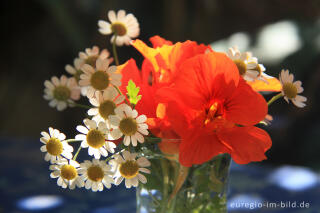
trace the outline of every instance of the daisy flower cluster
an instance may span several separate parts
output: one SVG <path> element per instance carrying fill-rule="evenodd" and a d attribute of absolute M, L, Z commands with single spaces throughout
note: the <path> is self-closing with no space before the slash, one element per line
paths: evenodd
<path fill-rule="evenodd" d="M 58 130 L 50 127 L 48 132 L 42 131 L 40 140 L 43 144 L 39 149 L 45 153 L 44 160 L 50 162 L 51 178 L 57 178 L 57 184 L 63 188 L 73 189 L 82 187 L 96 191 L 101 191 L 105 188 L 109 188 L 113 185 L 119 185 L 125 178 L 125 186 L 129 188 L 138 186 L 139 182 L 144 184 L 148 181 L 144 174 L 149 174 L 150 170 L 146 168 L 151 165 L 149 160 L 136 151 L 138 143 L 142 145 L 149 134 L 146 115 L 139 115 L 138 111 L 134 109 L 136 103 L 128 101 L 133 97 L 123 95 L 120 89 L 122 76 L 117 70 L 117 66 L 112 64 L 114 61 L 107 49 L 100 50 L 96 45 L 79 53 L 78 57 L 74 59 L 73 65 L 66 65 L 65 69 L 70 77 L 63 75 L 59 78 L 55 76 L 45 82 L 44 98 L 49 101 L 49 106 L 54 107 L 61 111 L 68 107 L 82 107 L 87 109 L 88 118 L 83 119 L 83 124 L 76 127 L 78 133 L 73 139 L 66 139 L 65 135 Z M 98 22 L 100 32 L 105 35 L 112 34 L 111 42 L 115 45 L 121 46 L 125 44 L 129 45 L 131 39 L 138 36 L 140 29 L 136 18 L 131 14 L 127 14 L 122 9 L 116 14 L 113 10 L 108 13 L 110 23 L 102 20 Z M 77 160 L 79 154 L 82 149 L 87 149 L 87 154 L 93 158 L 82 162 Z M 89 104 L 85 105 L 78 102 L 82 94 L 87 99 Z M 79 145 L 75 154 L 73 146 L 78 142 Z M 113 53 L 117 57 L 116 52 Z"/>
<path fill-rule="evenodd" d="M 41 132 L 41 152 L 45 152 L 44 159 L 49 162 L 50 178 L 57 178 L 57 184 L 63 188 L 75 189 L 83 187 L 96 192 L 123 183 L 128 188 L 146 184 L 150 170 L 152 154 L 146 154 L 145 150 L 151 150 L 151 153 L 169 154 L 164 158 L 185 171 L 194 164 L 202 164 L 222 153 L 229 153 L 237 163 L 247 163 L 265 159 L 265 153 L 271 146 L 271 139 L 265 131 L 254 126 L 259 123 L 271 124 L 272 116 L 267 113 L 268 106 L 281 97 L 301 108 L 306 106 L 307 98 L 299 94 L 303 92 L 302 81 L 294 81 L 294 76 L 287 70 L 282 70 L 278 79 L 265 73 L 266 69 L 251 52 L 241 52 L 236 46 L 223 53 L 215 52 L 208 46 L 191 41 L 173 43 L 158 36 L 150 38 L 153 48 L 138 39 L 134 40 L 140 33 L 139 23 L 133 14 L 120 10 L 107 12 L 108 21 L 98 20 L 99 32 L 103 35 L 111 35 L 112 54 L 107 50 L 94 46 L 83 51 L 74 59 L 73 64 L 64 66 L 68 76 L 63 75 L 59 78 L 55 76 L 44 82 L 44 99 L 49 100 L 49 106 L 61 111 L 69 107 L 80 107 L 86 110 L 87 115 L 76 128 L 77 132 L 74 138 L 68 138 L 58 130 L 50 127 L 48 131 Z M 131 45 L 143 54 L 145 58 L 140 71 L 133 58 L 120 65 L 117 53 L 117 46 Z M 78 161 L 80 151 L 86 150 L 92 160 Z M 265 92 L 279 92 L 267 102 L 260 93 Z M 184 180 L 178 176 L 177 180 Z M 187 177 L 185 172 L 183 178 Z"/>

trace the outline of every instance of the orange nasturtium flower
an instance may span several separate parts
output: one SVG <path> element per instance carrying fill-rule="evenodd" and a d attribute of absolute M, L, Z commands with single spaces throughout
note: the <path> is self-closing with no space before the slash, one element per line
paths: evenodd
<path fill-rule="evenodd" d="M 201 45 L 191 41 L 181 42 L 174 44 L 157 36 L 150 38 L 154 48 L 148 46 L 140 40 L 136 40 L 131 44 L 145 56 L 142 66 L 141 71 L 137 68 L 135 61 L 131 59 L 123 66 L 121 72 L 123 76 L 121 90 L 125 93 L 125 87 L 131 78 L 140 88 L 140 93 L 143 97 L 136 106 L 137 110 L 148 117 L 148 124 L 151 131 L 156 136 L 167 139 L 182 139 L 175 143 L 171 140 L 163 140 L 158 147 L 166 154 L 179 154 L 180 163 L 185 166 L 204 163 L 220 153 L 230 153 L 237 163 L 248 163 L 252 161 L 259 161 L 265 159 L 264 152 L 271 147 L 271 139 L 265 131 L 253 126 L 263 120 L 267 113 L 267 105 L 263 97 L 252 89 L 240 76 L 236 66 L 225 54 L 213 52 L 209 46 Z"/>
<path fill-rule="evenodd" d="M 166 104 L 166 115 L 173 129 L 182 139 L 179 149 L 179 160 L 182 165 L 187 166 L 191 166 L 194 164 L 201 164 L 211 159 L 215 156 L 222 153 L 230 153 L 235 162 L 242 164 L 265 159 L 264 153 L 271 147 L 271 140 L 268 134 L 263 130 L 254 126 L 266 117 L 267 111 L 267 104 L 264 98 L 247 84 L 239 74 L 237 67 L 225 54 L 213 52 L 198 55 L 187 60 L 179 67 L 178 74 L 170 86 L 161 88 L 157 93 L 160 102 Z"/>

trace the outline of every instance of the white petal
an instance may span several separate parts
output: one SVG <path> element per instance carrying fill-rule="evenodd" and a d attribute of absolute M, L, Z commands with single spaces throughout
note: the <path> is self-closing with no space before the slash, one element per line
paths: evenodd
<path fill-rule="evenodd" d="M 131 188 L 131 180 L 129 179 L 125 179 L 125 184 L 126 188 Z"/>
<path fill-rule="evenodd" d="M 87 128 L 81 125 L 78 125 L 76 128 L 78 131 L 84 134 L 87 134 L 89 131 Z"/>
<path fill-rule="evenodd" d="M 132 177 L 131 182 L 132 186 L 137 187 L 139 182 L 138 181 L 138 177 L 137 176 L 133 178 Z M 139 175 L 139 174 L 138 173 L 138 175 Z"/>
<path fill-rule="evenodd" d="M 46 152 L 47 151 L 46 146 L 47 145 L 44 145 L 40 147 L 41 152 Z"/>
<path fill-rule="evenodd" d="M 139 173 L 138 176 L 137 174 L 139 181 L 140 179 L 140 182 L 144 184 L 147 183 L 147 180 L 145 176 Z"/>
<path fill-rule="evenodd" d="M 151 165 L 150 161 L 148 160 L 146 160 L 148 159 L 144 157 L 140 157 L 137 161 L 138 165 L 141 167 L 147 167 Z"/>
<path fill-rule="evenodd" d="M 138 132 L 136 132 L 134 136 L 134 138 L 135 136 L 137 140 L 141 143 L 145 142 L 144 141 L 144 137 L 142 136 L 143 135 Z"/>
<path fill-rule="evenodd" d="M 111 124 L 114 126 L 119 126 L 120 122 L 120 120 L 117 116 L 113 115 L 110 115 L 109 118 L 110 125 Z"/>
<path fill-rule="evenodd" d="M 149 174 L 151 173 L 149 169 L 143 168 L 139 168 L 139 171 L 142 172 Z"/>
<path fill-rule="evenodd" d="M 125 146 L 129 146 L 130 144 L 130 136 L 126 136 L 125 135 L 124 140 L 123 142 Z"/>
<path fill-rule="evenodd" d="M 79 134 L 75 136 L 75 139 L 78 140 L 86 140 L 86 135 L 80 134 Z"/>
<path fill-rule="evenodd" d="M 99 109 L 97 108 L 92 108 L 90 109 L 89 109 L 87 113 L 88 113 L 89 116 L 93 116 L 98 114 Z"/>
<path fill-rule="evenodd" d="M 95 72 L 94 68 L 91 66 L 87 64 L 84 64 L 81 68 L 82 71 L 87 74 L 90 75 Z M 81 74 L 80 78 L 82 76 Z"/>
<path fill-rule="evenodd" d="M 67 103 L 65 102 L 60 101 L 59 103 L 58 101 L 57 109 L 58 111 L 62 111 L 67 108 Z"/>
<path fill-rule="evenodd" d="M 111 138 L 112 136 L 112 140 L 116 140 L 120 138 L 123 134 L 122 133 L 119 129 L 114 129 L 110 132 Z"/>
<path fill-rule="evenodd" d="M 115 185 L 119 185 L 123 180 L 124 178 L 122 176 L 118 177 L 115 181 Z"/>
<path fill-rule="evenodd" d="M 134 147 L 137 146 L 137 140 L 135 136 L 130 136 L 131 138 L 132 144 Z"/>
<path fill-rule="evenodd" d="M 144 115 L 140 115 L 140 116 L 136 118 L 137 123 L 144 123 L 147 119 L 148 118 Z"/>
<path fill-rule="evenodd" d="M 138 128 L 138 131 L 144 135 L 148 135 L 149 134 L 148 130 L 140 128 Z"/>
<path fill-rule="evenodd" d="M 138 116 L 138 112 L 136 110 L 132 110 L 132 118 L 136 118 Z M 138 120 L 137 122 L 139 123 Z"/>
<path fill-rule="evenodd" d="M 112 10 L 108 12 L 108 17 L 111 22 L 112 23 L 116 21 L 117 20 L 115 12 Z"/>
<path fill-rule="evenodd" d="M 41 134 L 45 139 L 49 139 L 50 137 L 50 135 L 46 132 L 42 131 Z"/>

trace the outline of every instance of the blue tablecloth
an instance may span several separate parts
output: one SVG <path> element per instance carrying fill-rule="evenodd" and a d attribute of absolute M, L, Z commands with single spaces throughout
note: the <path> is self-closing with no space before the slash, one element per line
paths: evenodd
<path fill-rule="evenodd" d="M 22 140 L 6 138 L 0 138 L 1 149 L 0 154 L 0 213 L 40 212 L 69 213 L 135 213 L 135 189 L 128 190 L 122 184 L 118 187 L 114 186 L 109 190 L 95 193 L 84 189 L 85 188 L 72 190 L 64 189 L 56 185 L 56 180 L 49 177 L 48 163 L 43 160 L 44 154 L 39 151 L 40 143 L 38 139 L 30 140 Z M 263 212 L 282 213 L 320 213 L 320 187 L 319 174 L 309 169 L 301 167 L 286 166 L 275 168 L 264 166 L 258 163 L 241 166 L 232 163 L 230 174 L 230 184 L 228 198 L 228 208 L 230 213 L 244 212 L 265 213 Z"/>

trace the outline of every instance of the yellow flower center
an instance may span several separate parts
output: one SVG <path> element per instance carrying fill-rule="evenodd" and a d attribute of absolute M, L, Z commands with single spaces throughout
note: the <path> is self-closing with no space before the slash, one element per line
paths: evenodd
<path fill-rule="evenodd" d="M 71 92 L 69 88 L 65 86 L 57 86 L 53 91 L 53 95 L 56 100 L 61 101 L 66 101 L 70 98 Z"/>
<path fill-rule="evenodd" d="M 85 64 L 89 64 L 91 66 L 95 68 L 96 66 L 96 61 L 98 58 L 98 56 L 96 55 L 92 56 L 90 56 L 85 60 Z"/>
<path fill-rule="evenodd" d="M 96 182 L 100 182 L 104 177 L 104 173 L 101 167 L 97 166 L 92 166 L 88 168 L 87 171 L 88 178 L 92 181 Z"/>
<path fill-rule="evenodd" d="M 125 25 L 124 24 L 119 22 L 116 22 L 112 24 L 111 27 L 112 32 L 118 35 L 119 36 L 123 36 L 127 33 L 127 29 Z"/>
<path fill-rule="evenodd" d="M 130 136 L 136 133 L 138 128 L 137 123 L 135 119 L 128 117 L 130 118 L 125 118 L 120 121 L 120 126 L 119 124 L 120 131 L 124 134 L 128 136 Z"/>
<path fill-rule="evenodd" d="M 63 146 L 60 140 L 56 138 L 50 138 L 48 142 L 46 144 L 46 148 L 48 153 L 54 156 L 56 156 L 60 155 L 63 151 Z"/>
<path fill-rule="evenodd" d="M 245 75 L 247 68 L 246 63 L 245 65 L 244 61 L 237 59 L 238 60 L 234 60 L 234 62 L 236 65 L 238 69 L 239 73 L 241 76 Z"/>
<path fill-rule="evenodd" d="M 113 101 L 107 100 L 105 101 L 104 102 L 100 104 L 99 109 L 99 113 L 104 119 L 108 119 L 109 114 L 110 115 L 114 115 L 115 113 L 114 111 L 116 107 L 116 105 Z"/>
<path fill-rule="evenodd" d="M 76 168 L 74 166 L 70 165 L 63 165 L 61 169 L 61 177 L 64 179 L 68 180 L 72 180 L 76 178 L 78 174 Z"/>
<path fill-rule="evenodd" d="M 139 168 L 138 163 L 137 165 L 136 161 L 130 160 L 128 161 L 127 161 L 121 164 L 119 169 L 120 173 L 124 178 L 128 178 L 129 179 L 134 177 L 138 174 Z"/>
<path fill-rule="evenodd" d="M 105 138 L 104 134 L 100 131 L 95 129 L 91 129 L 88 133 L 86 137 L 87 142 L 89 146 L 97 149 L 98 148 L 102 147 L 105 143 Z"/>
<path fill-rule="evenodd" d="M 97 71 L 93 73 L 90 80 L 92 87 L 93 87 L 97 90 L 102 90 L 106 89 L 109 85 L 110 81 L 109 79 L 109 75 L 106 72 L 102 71 Z"/>
<path fill-rule="evenodd" d="M 296 97 L 298 93 L 298 91 L 296 87 L 293 83 L 284 83 L 282 88 L 285 96 L 290 99 L 292 99 Z"/>

